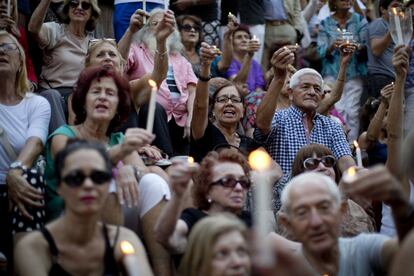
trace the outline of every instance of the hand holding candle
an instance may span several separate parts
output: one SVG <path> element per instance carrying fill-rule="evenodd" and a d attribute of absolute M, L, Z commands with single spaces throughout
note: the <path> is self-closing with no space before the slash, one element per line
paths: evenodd
<path fill-rule="evenodd" d="M 392 9 L 394 24 L 395 24 L 395 28 L 397 36 L 397 40 L 396 44 L 398 45 L 402 45 L 404 44 L 402 32 L 401 28 L 401 24 L 400 20 L 399 13 L 396 7 L 393 7 Z"/>
<path fill-rule="evenodd" d="M 7 16 L 10 17 L 11 17 L 11 0 L 7 0 Z"/>
<path fill-rule="evenodd" d="M 361 150 L 359 146 L 359 145 L 355 139 L 354 144 L 356 153 L 357 165 L 359 167 L 363 167 L 362 159 L 362 155 Z"/>
<path fill-rule="evenodd" d="M 139 271 L 139 267 L 137 261 L 134 248 L 130 242 L 126 241 L 122 241 L 120 244 L 122 254 L 123 254 L 122 262 L 126 272 L 128 276 L 138 276 L 140 275 Z"/>
<path fill-rule="evenodd" d="M 147 122 L 146 127 L 147 131 L 152 133 L 153 131 L 154 118 L 155 114 L 156 101 L 156 97 L 157 87 L 155 81 L 154 81 L 150 79 L 148 82 L 151 87 L 151 94 L 150 98 L 148 111 L 147 118 Z"/>

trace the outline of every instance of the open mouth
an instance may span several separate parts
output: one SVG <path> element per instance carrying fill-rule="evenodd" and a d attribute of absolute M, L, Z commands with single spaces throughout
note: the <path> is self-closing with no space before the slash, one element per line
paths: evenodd
<path fill-rule="evenodd" d="M 99 111 L 104 112 L 108 110 L 108 107 L 106 105 L 102 104 L 97 104 L 99 105 L 96 105 L 95 109 L 97 109 Z"/>
<path fill-rule="evenodd" d="M 234 110 L 230 110 L 230 109 L 228 110 L 224 110 L 223 114 L 225 115 L 223 116 L 229 117 L 233 117 L 237 114 L 236 113 Z"/>

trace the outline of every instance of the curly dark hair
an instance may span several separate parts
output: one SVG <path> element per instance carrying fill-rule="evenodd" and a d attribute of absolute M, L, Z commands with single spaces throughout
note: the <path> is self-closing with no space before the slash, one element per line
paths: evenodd
<path fill-rule="evenodd" d="M 86 31 L 87 31 L 91 32 L 95 30 L 96 24 L 99 17 L 101 13 L 101 11 L 98 5 L 98 1 L 96 0 L 90 0 L 91 8 L 92 11 L 91 16 L 87 23 L 85 27 Z M 73 0 L 65 0 L 61 8 L 60 13 L 62 19 L 62 23 L 69 24 L 70 20 L 69 15 L 70 2 Z"/>
<path fill-rule="evenodd" d="M 224 149 L 219 152 L 213 151 L 209 152 L 206 156 L 202 161 L 198 172 L 194 180 L 194 184 L 192 188 L 192 193 L 195 206 L 203 210 L 209 210 L 210 204 L 207 200 L 206 196 L 211 187 L 210 184 L 212 181 L 212 172 L 214 166 L 220 163 L 227 162 L 236 163 L 240 165 L 243 169 L 244 173 L 248 176 L 251 170 L 249 165 L 245 157 L 238 150 L 233 148 Z"/>
<path fill-rule="evenodd" d="M 118 90 L 118 96 L 119 100 L 115 117 L 111 120 L 107 132 L 107 136 L 120 127 L 121 124 L 127 120 L 131 108 L 131 104 L 129 83 L 127 79 L 113 69 L 111 68 L 99 66 L 91 66 L 82 70 L 72 96 L 72 108 L 76 116 L 75 124 L 81 124 L 86 120 L 87 114 L 85 109 L 86 97 L 93 80 L 99 80 L 106 77 L 111 78 L 114 82 Z"/>

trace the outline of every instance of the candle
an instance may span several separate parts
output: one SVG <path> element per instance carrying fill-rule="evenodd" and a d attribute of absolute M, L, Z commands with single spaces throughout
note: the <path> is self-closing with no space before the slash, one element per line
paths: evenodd
<path fill-rule="evenodd" d="M 256 35 L 253 35 L 252 39 L 250 40 L 254 40 L 258 42 L 259 42 L 259 40 Z"/>
<path fill-rule="evenodd" d="M 397 36 L 397 43 L 398 45 L 402 45 L 404 44 L 403 39 L 401 27 L 400 21 L 400 17 L 399 19 L 397 8 L 393 7 L 392 10 L 395 25 Z"/>
<path fill-rule="evenodd" d="M 142 0 L 142 8 L 146 13 L 146 0 Z"/>
<path fill-rule="evenodd" d="M 126 272 L 128 276 L 137 276 L 140 274 L 139 271 L 139 267 L 136 261 L 135 251 L 131 243 L 127 241 L 122 241 L 120 244 L 122 254 L 123 254 L 122 262 Z"/>
<path fill-rule="evenodd" d="M 11 0 L 8 0 L 7 3 L 7 16 L 9 16 L 10 18 L 11 14 Z"/>
<path fill-rule="evenodd" d="M 147 122 L 146 127 L 147 131 L 152 133 L 153 131 L 154 117 L 155 113 L 156 101 L 156 97 L 157 87 L 155 81 L 154 81 L 150 79 L 148 82 L 151 87 L 151 93 L 148 110 L 147 118 Z"/>
<path fill-rule="evenodd" d="M 356 177 L 356 171 L 355 167 L 351 167 L 344 173 L 342 178 L 344 182 L 348 183 L 353 181 Z"/>
<path fill-rule="evenodd" d="M 356 140 L 353 141 L 355 142 L 353 142 L 356 149 L 356 150 L 357 166 L 359 167 L 363 167 L 362 161 L 362 157 L 361 150 Z"/>
<path fill-rule="evenodd" d="M 253 182 L 256 188 L 255 199 L 255 204 L 256 208 L 255 213 L 255 224 L 256 236 L 259 247 L 259 256 L 258 260 L 265 266 L 272 264 L 273 259 L 269 245 L 266 238 L 267 234 L 270 232 L 267 226 L 267 216 L 268 210 L 271 210 L 271 185 L 269 175 L 269 170 L 272 160 L 266 151 L 260 150 L 254 150 L 249 156 L 249 163 L 253 170 L 252 177 Z"/>
<path fill-rule="evenodd" d="M 164 9 L 167 10 L 168 10 L 168 5 L 169 7 L 168 0 L 164 0 Z"/>

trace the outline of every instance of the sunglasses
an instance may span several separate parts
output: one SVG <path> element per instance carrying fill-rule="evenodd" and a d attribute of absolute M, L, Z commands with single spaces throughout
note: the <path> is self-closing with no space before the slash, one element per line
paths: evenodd
<path fill-rule="evenodd" d="M 241 103 L 242 101 L 243 100 L 239 97 L 235 96 L 222 95 L 222 96 L 217 97 L 215 101 L 218 103 L 227 103 L 229 99 L 232 103 Z"/>
<path fill-rule="evenodd" d="M 329 167 L 330 168 L 335 166 L 336 162 L 336 160 L 334 156 L 328 155 L 320 158 L 316 158 L 312 157 L 305 159 L 303 163 L 304 168 L 308 170 L 313 170 L 317 168 L 321 162 L 325 167 Z"/>
<path fill-rule="evenodd" d="M 112 173 L 107 171 L 96 170 L 92 170 L 92 172 L 88 175 L 86 175 L 83 171 L 79 170 L 75 170 L 67 174 L 66 176 L 62 177 L 62 179 L 68 186 L 73 187 L 78 187 L 82 186 L 86 178 L 88 178 L 92 180 L 96 185 L 102 185 L 109 182 L 112 178 Z"/>
<path fill-rule="evenodd" d="M 251 183 L 249 179 L 250 178 L 245 177 L 239 178 L 241 179 L 236 179 L 228 177 L 224 177 L 212 183 L 211 182 L 210 186 L 217 185 L 224 186 L 222 187 L 229 188 L 233 188 L 238 184 L 239 184 L 243 187 L 242 188 L 247 190 L 251 187 Z"/>
<path fill-rule="evenodd" d="M 1 49 L 5 52 L 9 52 L 15 50 L 19 49 L 18 48 L 18 46 L 14 43 L 0 43 L 0 49 Z"/>
<path fill-rule="evenodd" d="M 86 2 L 80 2 L 76 0 L 73 0 L 69 2 L 69 6 L 74 9 L 78 8 L 80 4 L 82 10 L 88 10 L 93 6 L 90 3 Z"/>
<path fill-rule="evenodd" d="M 186 25 L 182 25 L 180 26 L 180 30 L 187 32 L 191 32 L 194 29 L 195 32 L 199 32 L 201 31 L 201 27 L 188 24 L 184 24 Z"/>
<path fill-rule="evenodd" d="M 116 40 L 112 38 L 102 38 L 98 39 L 90 39 L 88 43 L 88 48 L 89 48 L 102 41 L 107 42 L 112 45 L 116 47 L 117 47 Z"/>

